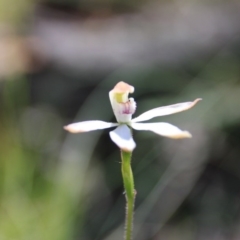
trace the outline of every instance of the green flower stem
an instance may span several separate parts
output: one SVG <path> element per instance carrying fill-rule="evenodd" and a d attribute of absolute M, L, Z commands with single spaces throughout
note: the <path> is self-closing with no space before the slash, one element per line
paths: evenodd
<path fill-rule="evenodd" d="M 121 150 L 122 166 L 122 173 L 124 186 L 125 190 L 127 204 L 126 202 L 126 210 L 125 229 L 125 240 L 131 240 L 132 238 L 133 221 L 134 207 L 135 197 L 134 182 L 133 175 L 131 167 L 131 157 L 132 153 Z"/>

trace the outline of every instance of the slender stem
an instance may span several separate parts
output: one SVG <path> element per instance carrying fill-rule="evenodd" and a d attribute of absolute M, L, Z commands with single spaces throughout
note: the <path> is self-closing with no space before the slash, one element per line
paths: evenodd
<path fill-rule="evenodd" d="M 132 153 L 130 152 L 126 152 L 122 150 L 121 152 L 122 164 L 122 173 L 124 186 L 125 190 L 127 204 L 126 202 L 126 211 L 125 228 L 125 232 L 124 239 L 127 240 L 131 240 L 132 238 L 133 221 L 134 207 L 135 196 L 134 183 L 133 175 L 131 167 L 131 157 Z"/>

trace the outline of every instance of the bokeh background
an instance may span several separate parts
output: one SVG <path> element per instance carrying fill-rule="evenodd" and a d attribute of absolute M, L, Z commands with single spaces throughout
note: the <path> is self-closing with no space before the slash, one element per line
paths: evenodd
<path fill-rule="evenodd" d="M 134 97 L 138 105 L 136 115 L 155 107 L 193 100 L 200 97 L 204 100 L 189 111 L 156 119 L 174 124 L 191 132 L 194 138 L 188 140 L 171 140 L 146 132 L 133 132 L 137 146 L 133 154 L 132 164 L 137 192 L 134 234 L 134 240 L 240 240 L 240 22 L 240 0 L 220 1 L 154 0 L 148 1 L 120 0 L 0 0 L 0 240 L 122 240 L 125 204 L 120 169 L 120 152 L 110 140 L 107 130 L 75 135 L 68 134 L 62 127 L 71 122 L 94 119 L 115 121 L 107 94 L 119 80 L 135 86 Z"/>

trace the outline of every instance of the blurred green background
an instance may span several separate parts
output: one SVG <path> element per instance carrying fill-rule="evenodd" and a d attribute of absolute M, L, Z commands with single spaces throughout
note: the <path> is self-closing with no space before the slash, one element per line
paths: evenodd
<path fill-rule="evenodd" d="M 239 0 L 221 1 L 170 1 L 70 0 L 38 0 L 0 0 L 0 215 L 0 240 L 122 240 L 125 205 L 120 167 L 120 153 L 109 137 L 108 130 L 72 135 L 63 130 L 63 126 L 76 121 L 93 120 L 115 121 L 108 98 L 108 93 L 118 81 L 124 81 L 136 87 L 133 96 L 137 102 L 137 115 L 151 108 L 203 98 L 202 102 L 189 111 L 155 120 L 169 122 L 189 131 L 193 134 L 193 139 L 179 140 L 168 139 L 146 132 L 133 132 L 137 147 L 134 151 L 132 162 L 137 192 L 134 233 L 134 240 L 240 240 L 240 30 L 240 4 Z"/>

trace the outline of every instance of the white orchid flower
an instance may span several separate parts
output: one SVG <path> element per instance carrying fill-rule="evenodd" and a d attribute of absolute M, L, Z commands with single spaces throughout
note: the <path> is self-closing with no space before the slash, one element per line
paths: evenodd
<path fill-rule="evenodd" d="M 110 100 L 112 107 L 114 113 L 118 123 L 113 123 L 97 120 L 86 121 L 70 124 L 64 127 L 64 129 L 72 133 L 77 133 L 109 128 L 117 126 L 117 128 L 110 132 L 110 137 L 115 144 L 121 149 L 125 151 L 132 152 L 136 145 L 132 137 L 132 134 L 130 128 L 137 130 L 146 130 L 151 131 L 162 136 L 176 139 L 183 138 L 191 138 L 191 134 L 187 131 L 182 131 L 177 127 L 168 123 L 163 122 L 155 123 L 138 123 L 160 116 L 169 115 L 190 109 L 201 99 L 199 98 L 192 102 L 187 102 L 161 107 L 155 108 L 144 113 L 137 117 L 132 120 L 132 116 L 136 109 L 136 103 L 133 98 L 128 98 L 129 93 L 134 93 L 134 87 L 124 82 L 119 82 L 109 93 Z"/>

